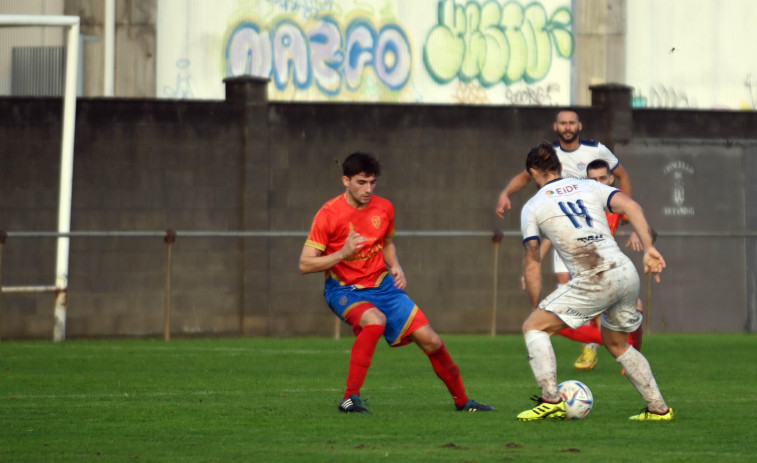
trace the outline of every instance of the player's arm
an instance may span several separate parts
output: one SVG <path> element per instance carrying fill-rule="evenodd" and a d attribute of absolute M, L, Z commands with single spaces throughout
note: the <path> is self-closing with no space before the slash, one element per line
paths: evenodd
<path fill-rule="evenodd" d="M 527 185 L 531 179 L 527 171 L 524 170 L 511 179 L 507 186 L 502 191 L 499 196 L 496 210 L 495 211 L 498 217 L 504 218 L 504 210 L 511 210 L 511 202 L 509 197 L 510 195 L 519 191 Z"/>
<path fill-rule="evenodd" d="M 523 272 L 527 290 L 532 309 L 536 308 L 539 302 L 542 287 L 541 264 L 541 257 L 539 240 L 535 239 L 531 239 L 524 243 Z"/>
<path fill-rule="evenodd" d="M 394 285 L 400 289 L 404 289 L 407 284 L 406 278 L 403 270 L 398 260 L 396 247 L 391 237 L 385 237 L 384 242 L 383 254 L 384 256 L 384 262 L 394 279 Z"/>
<path fill-rule="evenodd" d="M 338 251 L 324 256 L 321 250 L 308 245 L 303 246 L 299 264 L 299 271 L 303 274 L 319 272 L 327 270 L 353 254 L 358 249 L 362 248 L 366 238 L 355 232 L 351 231 L 348 236 L 343 247 Z"/>
<path fill-rule="evenodd" d="M 636 232 L 641 242 L 644 253 L 643 261 L 645 275 L 651 271 L 654 276 L 656 281 L 660 281 L 659 275 L 666 266 L 664 259 L 654 246 L 653 231 L 649 226 L 645 218 L 642 207 L 636 202 L 622 192 L 617 192 L 610 198 L 610 207 L 614 213 L 625 214 Z"/>
<path fill-rule="evenodd" d="M 631 197 L 631 184 L 630 177 L 626 169 L 621 165 L 619 163 L 612 173 L 616 178 L 618 182 L 618 188 L 624 192 L 627 196 Z"/>
<path fill-rule="evenodd" d="M 551 248 L 551 241 L 546 238 L 542 238 L 540 249 L 540 261 L 543 261 L 545 257 Z M 524 290 L 526 289 L 525 276 L 521 274 L 521 289 Z"/>

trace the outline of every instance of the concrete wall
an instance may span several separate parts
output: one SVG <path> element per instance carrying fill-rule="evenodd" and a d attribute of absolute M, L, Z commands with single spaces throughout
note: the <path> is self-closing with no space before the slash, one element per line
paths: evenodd
<path fill-rule="evenodd" d="M 115 42 L 114 97 L 128 97 L 147 98 L 156 96 L 156 47 L 157 33 L 156 26 L 157 0 L 145 0 L 133 1 L 115 0 Z M 105 2 L 101 0 L 65 0 L 64 15 L 81 16 L 81 34 L 91 36 L 95 39 L 88 41 L 80 52 L 84 54 L 85 72 L 83 95 L 93 97 L 103 96 L 105 29 L 104 25 L 105 9 Z"/>
<path fill-rule="evenodd" d="M 308 104 L 271 104 L 266 101 L 266 81 L 242 78 L 227 80 L 227 101 L 196 102 L 83 99 L 77 105 L 72 231 L 179 231 L 172 252 L 171 306 L 173 335 L 326 336 L 334 333 L 334 319 L 322 298 L 322 276 L 298 274 L 297 261 L 312 217 L 323 202 L 342 192 L 339 162 L 353 150 L 375 151 L 385 169 L 376 193 L 395 202 L 399 232 L 478 231 L 474 236 L 435 237 L 400 234 L 396 240 L 409 283 L 408 291 L 441 332 L 490 333 L 497 265 L 497 332 L 516 332 L 530 309 L 519 284 L 522 245 L 518 236 L 520 207 L 534 190 L 530 187 L 514 196 L 514 208 L 502 222 L 493 215 L 496 197 L 509 178 L 522 169 L 526 150 L 542 140 L 551 140 L 555 108 Z M 593 106 L 579 108 L 587 135 L 610 143 L 632 175 L 635 196 L 645 207 L 669 264 L 661 284 L 643 288 L 653 331 L 730 332 L 755 329 L 755 236 L 745 237 L 745 230 L 754 230 L 755 217 L 744 172 L 754 172 L 754 113 L 630 110 L 630 87 L 593 87 Z M 2 250 L 2 286 L 48 284 L 53 282 L 55 239 L 14 236 L 20 231 L 52 231 L 56 228 L 61 104 L 57 99 L 0 99 L 0 137 L 6 152 L 0 159 L 0 228 L 10 234 Z M 144 238 L 71 238 L 67 337 L 162 336 L 166 289 L 167 247 L 161 235 Z M 53 324 L 53 295 L 2 294 L 0 305 L 2 339 L 50 338 Z M 194 237 L 182 231 L 293 231 L 295 236 L 240 238 Z M 497 250 L 489 234 L 496 227 L 510 231 Z M 548 288 L 552 280 L 548 267 L 544 273 Z"/>

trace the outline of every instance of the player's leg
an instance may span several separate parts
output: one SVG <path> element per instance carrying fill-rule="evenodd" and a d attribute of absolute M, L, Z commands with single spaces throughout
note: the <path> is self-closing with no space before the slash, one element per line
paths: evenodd
<path fill-rule="evenodd" d="M 453 360 L 441 338 L 429 324 L 425 324 L 409 334 L 410 339 L 418 345 L 428 357 L 436 374 L 444 383 L 453 398 L 457 411 L 491 411 L 495 409 L 488 405 L 478 403 L 467 396 L 459 368 Z M 415 316 L 423 315 L 419 311 Z"/>
<path fill-rule="evenodd" d="M 385 331 L 386 317 L 375 307 L 367 303 L 351 309 L 345 317 L 345 321 L 351 324 L 356 335 L 351 351 L 345 391 L 339 409 L 344 412 L 368 412 L 360 398 L 360 391 L 363 385 L 378 342 Z"/>
<path fill-rule="evenodd" d="M 673 413 L 666 403 L 657 384 L 647 359 L 638 351 L 634 347 L 627 344 L 627 333 L 614 331 L 604 326 L 602 328 L 605 345 L 617 362 L 621 364 L 625 371 L 625 375 L 638 391 L 647 404 L 647 408 L 640 414 L 630 418 L 634 420 L 673 420 Z"/>
<path fill-rule="evenodd" d="M 536 406 L 519 414 L 517 418 L 522 421 L 529 421 L 550 418 L 565 418 L 565 406 L 557 388 L 556 357 L 551 343 L 550 336 L 567 326 L 557 315 L 542 309 L 537 309 L 531 313 L 523 325 L 523 332 L 528 354 L 528 359 L 537 384 L 541 390 L 541 396 L 534 398 L 537 402 Z"/>
<path fill-rule="evenodd" d="M 602 313 L 602 335 L 605 346 L 625 371 L 625 375 L 634 386 L 647 404 L 647 408 L 640 414 L 630 418 L 634 420 L 673 420 L 673 413 L 666 403 L 657 384 L 648 361 L 640 352 L 627 343 L 628 333 L 635 331 L 642 324 L 643 316 L 638 310 L 638 297 L 639 281 L 638 274 L 632 264 L 616 268 L 613 272 L 613 277 L 608 281 L 608 285 L 624 285 L 625 288 L 611 288 L 614 292 L 621 289 L 624 296 Z"/>
<path fill-rule="evenodd" d="M 640 324 L 639 327 L 628 335 L 628 344 L 634 347 L 637 351 L 641 351 L 642 342 L 643 334 L 643 324 Z M 643 313 L 643 307 L 641 299 L 638 299 L 637 306 L 639 312 Z M 625 369 L 621 369 L 621 375 L 625 375 Z"/>
<path fill-rule="evenodd" d="M 601 344 L 601 335 L 599 329 L 594 325 L 588 323 L 574 330 L 583 330 L 583 332 L 577 331 L 560 331 L 559 334 L 574 340 L 584 343 L 580 356 L 574 363 L 574 368 L 582 370 L 591 370 L 596 366 L 598 359 L 596 350 L 598 345 Z M 553 248 L 553 267 L 558 290 L 571 281 L 571 277 L 568 268 Z"/>
<path fill-rule="evenodd" d="M 643 325 L 639 325 L 639 326 L 636 330 L 629 334 L 629 338 L 628 340 L 629 344 L 633 346 L 636 350 L 641 351 L 642 342 L 643 334 Z M 643 313 L 643 307 L 641 299 L 637 299 L 637 308 L 639 312 Z"/>

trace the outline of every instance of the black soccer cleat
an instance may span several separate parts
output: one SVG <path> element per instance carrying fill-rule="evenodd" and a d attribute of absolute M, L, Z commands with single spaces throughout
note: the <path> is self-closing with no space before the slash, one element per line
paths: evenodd
<path fill-rule="evenodd" d="M 470 399 L 463 407 L 456 406 L 457 411 L 471 412 L 484 411 L 493 411 L 496 409 L 492 406 L 488 405 L 479 403 L 477 401 Z"/>
<path fill-rule="evenodd" d="M 343 399 L 338 408 L 341 412 L 348 413 L 369 413 L 369 411 L 366 407 L 367 404 L 356 394 L 353 394 Z"/>

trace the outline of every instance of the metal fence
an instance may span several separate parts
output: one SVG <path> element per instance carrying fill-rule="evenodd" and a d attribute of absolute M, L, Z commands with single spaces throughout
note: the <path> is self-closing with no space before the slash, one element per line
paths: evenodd
<path fill-rule="evenodd" d="M 36 284 L 9 286 L 2 286 L 3 267 L 2 254 L 8 238 L 16 239 L 47 238 L 81 239 L 96 238 L 162 238 L 166 245 L 166 258 L 164 321 L 164 341 L 170 341 L 172 258 L 173 244 L 180 238 L 217 238 L 221 239 L 258 238 L 306 238 L 307 231 L 231 231 L 189 230 L 177 231 L 169 229 L 150 231 L 75 231 L 65 232 L 43 231 L 0 231 L 0 333 L 2 328 L 2 293 L 59 293 L 67 291 L 67 286 Z M 494 272 L 492 310 L 491 335 L 495 337 L 497 312 L 498 260 L 499 245 L 503 237 L 521 237 L 520 231 L 496 229 L 492 231 L 469 231 L 455 230 L 443 231 L 421 230 L 398 231 L 395 236 L 437 238 L 467 238 L 474 237 L 491 238 L 494 245 Z M 757 231 L 673 231 L 657 233 L 661 237 L 688 238 L 757 238 Z M 648 289 L 646 307 L 651 307 L 651 296 Z M 620 230 L 616 238 L 627 236 L 628 232 Z M 334 336 L 339 337 L 339 325 L 336 323 Z M 55 341 L 64 340 L 63 336 Z"/>

